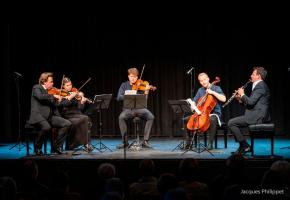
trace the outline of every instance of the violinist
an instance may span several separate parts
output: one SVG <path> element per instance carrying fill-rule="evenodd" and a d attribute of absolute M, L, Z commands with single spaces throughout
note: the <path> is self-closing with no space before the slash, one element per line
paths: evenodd
<path fill-rule="evenodd" d="M 194 98 L 193 99 L 193 103 L 195 106 L 200 98 L 201 98 L 207 93 L 211 95 L 215 98 L 217 99 L 217 103 L 215 107 L 213 109 L 210 115 L 210 125 L 208 130 L 207 131 L 209 134 L 209 140 L 207 148 L 209 150 L 213 149 L 213 141 L 215 136 L 218 123 L 220 123 L 220 119 L 222 114 L 221 109 L 221 102 L 225 102 L 226 98 L 220 86 L 215 85 L 210 83 L 210 79 L 206 73 L 199 73 L 198 78 L 199 82 L 202 87 L 199 88 Z M 190 136 L 191 135 L 190 131 L 188 131 L 186 137 L 186 144 L 185 149 L 190 148 L 191 143 Z"/>
<path fill-rule="evenodd" d="M 56 106 L 57 102 L 62 99 L 61 95 L 54 94 L 56 95 L 48 94 L 48 90 L 53 87 L 53 73 L 45 72 L 40 75 L 39 84 L 34 85 L 32 89 L 31 102 L 31 113 L 29 118 L 28 123 L 34 126 L 39 129 L 39 134 L 36 143 L 36 155 L 43 155 L 42 147 L 44 136 L 50 133 L 52 127 L 58 128 L 58 135 L 56 139 L 53 151 L 59 154 L 62 154 L 62 147 L 66 137 L 66 135 L 69 130 L 71 126 L 71 122 L 61 117 L 58 111 Z"/>
<path fill-rule="evenodd" d="M 129 145 L 127 135 L 127 127 L 126 120 L 136 117 L 136 116 L 142 118 L 146 120 L 146 123 L 144 133 L 144 139 L 142 143 L 142 146 L 146 148 L 151 148 L 151 147 L 148 141 L 149 139 L 150 133 L 153 123 L 154 119 L 154 115 L 147 109 L 146 108 L 140 109 L 127 109 L 123 108 L 123 110 L 119 116 L 119 125 L 122 137 L 123 144 L 122 142 L 117 148 L 125 148 Z M 137 68 L 131 68 L 129 69 L 128 70 L 128 81 L 122 83 L 118 91 L 117 101 L 123 101 L 125 92 L 127 90 L 132 90 L 133 86 L 135 88 L 138 81 L 139 72 Z M 145 90 L 141 90 L 135 91 L 139 94 L 149 94 L 150 86 L 147 84 L 144 89 Z"/>
<path fill-rule="evenodd" d="M 236 139 L 239 143 L 239 147 L 234 153 L 245 154 L 251 151 L 251 147 L 243 136 L 240 128 L 246 127 L 252 124 L 259 124 L 270 121 L 269 106 L 270 96 L 270 92 L 268 87 L 264 80 L 266 79 L 267 71 L 263 67 L 259 66 L 253 68 L 252 75 L 251 73 L 252 91 L 248 97 L 245 93 L 243 87 L 239 88 L 236 95 L 237 100 L 245 106 L 246 110 L 244 115 L 230 119 L 228 123 L 229 128 L 234 135 Z"/>
<path fill-rule="evenodd" d="M 88 128 L 89 122 L 89 117 L 81 112 L 84 108 L 84 105 L 87 101 L 83 94 L 80 93 L 77 89 L 73 87 L 71 80 L 67 77 L 63 77 L 62 95 L 65 96 L 58 104 L 59 109 L 60 108 L 61 115 L 72 123 L 72 126 L 70 134 L 67 139 L 67 149 L 72 150 L 78 146 L 83 145 L 84 149 L 88 152 L 92 151 L 93 149 L 90 143 L 89 126 Z"/>

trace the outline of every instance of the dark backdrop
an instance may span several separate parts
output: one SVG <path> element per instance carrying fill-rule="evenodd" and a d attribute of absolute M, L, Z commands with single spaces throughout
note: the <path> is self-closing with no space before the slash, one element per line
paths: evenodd
<path fill-rule="evenodd" d="M 271 115 L 277 127 L 277 134 L 290 135 L 289 96 L 289 43 L 287 27 L 263 25 L 204 24 L 193 26 L 192 31 L 186 32 L 149 30 L 145 32 L 137 31 L 104 31 L 94 17 L 62 18 L 56 19 L 19 19 L 5 25 L 5 29 L 3 37 L 4 51 L 3 55 L 2 79 L 4 87 L 2 101 L 4 116 L 4 122 L 1 134 L 1 141 L 9 141 L 17 139 L 19 106 L 17 104 L 17 91 L 15 81 L 15 71 L 24 76 L 19 79 L 20 87 L 20 111 L 21 119 L 20 127 L 22 131 L 25 121 L 29 117 L 31 88 L 38 80 L 40 73 L 47 71 L 53 71 L 55 76 L 54 82 L 56 87 L 60 87 L 62 75 L 69 76 L 77 88 L 83 84 L 90 76 L 92 80 L 82 89 L 86 96 L 92 98 L 94 94 L 113 93 L 113 98 L 109 109 L 103 112 L 103 130 L 106 135 L 119 135 L 118 116 L 121 111 L 121 105 L 115 100 L 119 86 L 122 82 L 127 80 L 127 69 L 132 66 L 136 66 L 140 71 L 143 64 L 147 64 L 142 78 L 158 88 L 156 92 L 151 92 L 149 100 L 149 108 L 156 117 L 151 136 L 176 136 L 181 134 L 180 128 L 181 124 L 179 117 L 175 116 L 167 102 L 171 99 L 184 99 L 190 97 L 190 76 L 186 75 L 186 71 L 195 66 L 195 74 L 202 72 L 207 72 L 212 80 L 219 75 L 221 79 L 220 85 L 228 98 L 235 89 L 246 83 L 250 76 L 253 65 L 263 65 L 268 71 L 267 82 L 271 91 Z M 223 117 L 226 122 L 233 117 L 243 114 L 244 108 L 234 101 L 223 110 Z M 194 93 L 199 86 L 197 77 L 192 77 L 195 81 Z M 93 127 L 93 133 L 97 134 L 97 127 Z"/>

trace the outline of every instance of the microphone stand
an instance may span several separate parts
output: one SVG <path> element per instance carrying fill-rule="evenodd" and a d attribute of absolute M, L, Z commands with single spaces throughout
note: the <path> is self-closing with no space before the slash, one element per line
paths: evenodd
<path fill-rule="evenodd" d="M 21 115 L 20 98 L 20 88 L 19 79 L 21 78 L 20 74 L 16 73 L 15 74 L 15 79 L 17 95 L 18 112 L 18 136 L 17 143 L 10 148 L 9 150 L 11 150 L 16 147 L 18 146 L 18 151 L 22 151 L 20 150 L 26 146 L 23 142 L 22 144 L 21 135 L 21 126 L 20 128 L 21 122 Z"/>
<path fill-rule="evenodd" d="M 190 96 L 192 100 L 193 98 L 193 97 L 195 86 L 195 70 L 194 66 L 190 72 L 189 71 L 190 77 L 190 89 L 191 95 Z M 193 81 L 193 77 L 194 75 L 194 79 Z"/>

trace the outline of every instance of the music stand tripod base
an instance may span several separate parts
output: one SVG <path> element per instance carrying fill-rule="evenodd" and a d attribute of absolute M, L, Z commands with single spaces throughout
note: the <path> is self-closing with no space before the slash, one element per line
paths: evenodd
<path fill-rule="evenodd" d="M 101 142 L 98 142 L 94 145 L 92 145 L 93 149 L 95 149 L 102 153 L 103 152 L 107 151 L 105 150 L 110 150 L 108 151 L 113 152 L 111 149 Z M 97 147 L 98 146 L 100 147 Z"/>
<path fill-rule="evenodd" d="M 185 147 L 185 141 L 181 141 L 173 150 L 172 148 L 172 152 L 179 149 L 180 150 L 184 149 Z"/>
<path fill-rule="evenodd" d="M 171 107 L 173 111 L 176 115 L 181 116 L 182 124 L 181 130 L 182 130 L 184 134 L 188 134 L 186 133 L 185 133 L 184 129 L 185 123 L 184 125 L 185 115 L 193 114 L 192 113 L 191 108 L 186 100 L 168 100 L 168 102 Z M 174 151 L 178 149 L 180 150 L 184 150 L 185 146 L 185 142 L 184 140 L 180 142 L 176 147 L 171 150 Z"/>
<path fill-rule="evenodd" d="M 97 112 L 99 113 L 99 142 L 98 142 L 94 145 L 92 145 L 93 148 L 99 150 L 97 151 L 101 152 L 101 153 L 106 151 L 107 150 L 111 151 L 112 153 L 112 150 L 104 144 L 103 144 L 101 140 L 102 136 L 102 124 L 103 126 L 102 119 L 102 110 L 106 110 L 110 107 L 109 106 L 112 96 L 112 94 L 102 94 L 100 95 L 95 95 L 93 102 L 93 103 L 96 107 Z M 100 147 L 97 147 L 98 146 Z"/>
<path fill-rule="evenodd" d="M 181 154 L 182 155 L 183 155 L 189 151 L 192 151 L 197 153 L 201 153 L 205 151 L 206 151 L 212 155 L 213 157 L 214 155 L 214 154 L 210 152 L 208 148 L 203 144 L 198 141 L 200 141 L 199 136 L 200 138 L 198 131 L 195 131 L 195 132 L 192 138 L 191 142 L 190 147 Z M 197 143 L 195 148 L 193 148 L 193 141 L 196 135 L 197 139 Z"/>

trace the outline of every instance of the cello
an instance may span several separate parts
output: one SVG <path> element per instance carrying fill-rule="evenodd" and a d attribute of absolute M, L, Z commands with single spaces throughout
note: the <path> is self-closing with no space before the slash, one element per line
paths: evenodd
<path fill-rule="evenodd" d="M 213 95 L 209 94 L 206 91 L 206 94 L 198 99 L 197 105 L 196 106 L 199 112 L 195 112 L 190 118 L 187 124 L 187 129 L 201 132 L 202 133 L 208 130 L 208 129 L 210 125 L 210 116 L 209 116 L 211 112 L 215 107 L 217 103 L 217 100 Z M 212 85 L 215 85 L 220 82 L 220 78 L 216 76 L 215 81 L 212 82 L 209 88 L 210 89 Z"/>

